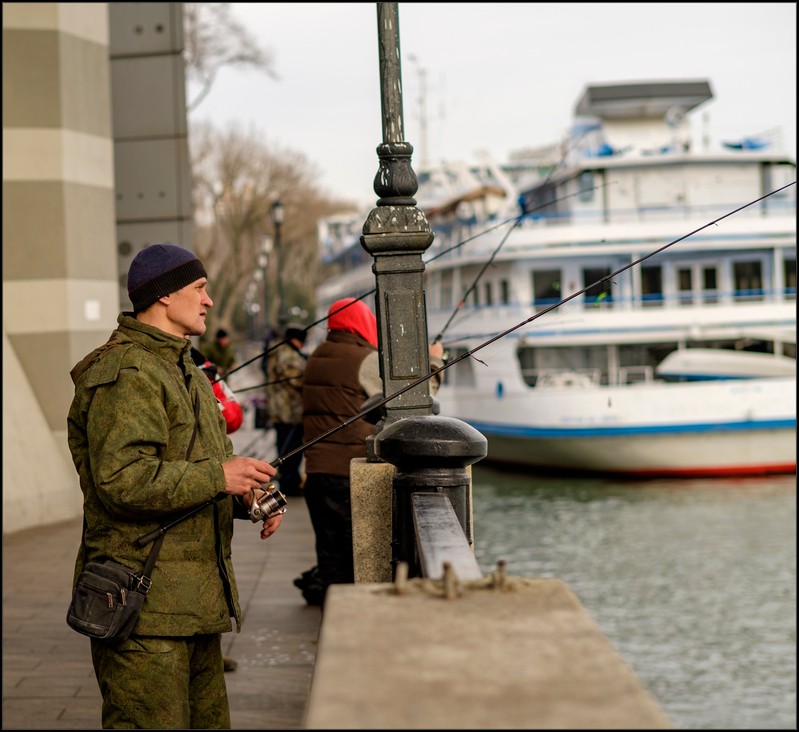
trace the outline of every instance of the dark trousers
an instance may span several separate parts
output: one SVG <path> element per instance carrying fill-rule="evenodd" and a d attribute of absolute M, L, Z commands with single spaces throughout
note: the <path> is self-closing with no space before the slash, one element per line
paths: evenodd
<path fill-rule="evenodd" d="M 317 473 L 309 473 L 306 479 L 304 493 L 316 539 L 317 562 L 324 593 L 331 584 L 354 582 L 351 505 L 350 500 L 350 481 L 348 476 L 339 476 Z"/>
<path fill-rule="evenodd" d="M 302 477 L 300 471 L 302 453 L 298 453 L 279 465 L 277 477 L 282 492 L 288 496 L 301 496 Z M 303 431 L 302 424 L 286 423 L 274 423 L 276 434 L 277 450 L 279 458 L 300 446 L 303 441 Z"/>

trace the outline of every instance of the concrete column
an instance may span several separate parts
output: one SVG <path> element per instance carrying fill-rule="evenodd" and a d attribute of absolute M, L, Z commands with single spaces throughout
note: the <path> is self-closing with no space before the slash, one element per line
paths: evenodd
<path fill-rule="evenodd" d="M 4 3 L 3 8 L 3 433 L 3 533 L 79 515 L 82 502 L 76 475 L 66 448 L 66 417 L 74 390 L 68 373 L 80 357 L 107 338 L 115 323 L 118 303 L 117 268 L 114 250 L 114 178 L 108 46 L 108 8 L 106 3 Z"/>

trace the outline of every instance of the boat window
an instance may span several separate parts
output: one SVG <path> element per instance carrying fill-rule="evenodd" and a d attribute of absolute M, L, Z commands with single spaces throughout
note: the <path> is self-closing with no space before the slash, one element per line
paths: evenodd
<path fill-rule="evenodd" d="M 473 368 L 473 359 L 470 357 L 461 360 L 444 370 L 442 385 L 471 386 L 475 386 L 475 376 Z M 448 349 L 448 360 L 453 361 L 467 352 L 466 347 L 453 347 Z"/>
<path fill-rule="evenodd" d="M 595 192 L 594 175 L 594 171 L 586 170 L 579 175 L 578 182 L 578 200 L 582 202 L 589 202 L 593 200 Z"/>
<path fill-rule="evenodd" d="M 795 258 L 784 260 L 783 265 L 784 294 L 787 299 L 796 299 L 796 277 L 797 271 Z"/>
<path fill-rule="evenodd" d="M 733 263 L 734 296 L 737 301 L 758 301 L 763 299 L 763 289 L 762 266 L 760 261 L 741 261 Z"/>
<path fill-rule="evenodd" d="M 590 286 L 583 296 L 585 307 L 602 307 L 610 305 L 612 299 L 611 282 L 608 278 L 611 273 L 610 268 L 586 268 L 582 270 L 583 288 Z"/>
<path fill-rule="evenodd" d="M 485 305 L 489 306 L 493 305 L 492 283 L 487 281 L 484 285 L 484 297 Z"/>
<path fill-rule="evenodd" d="M 768 163 L 763 166 L 762 189 L 764 194 L 770 193 L 786 186 L 796 179 L 795 165 L 789 165 Z M 782 213 L 789 209 L 795 213 L 795 201 L 791 205 L 790 200 L 792 195 L 791 191 L 783 189 L 777 193 L 773 193 L 761 203 L 763 210 L 770 210 Z"/>
<path fill-rule="evenodd" d="M 543 348 L 521 344 L 517 349 L 517 356 L 522 376 L 526 384 L 531 387 L 573 384 L 608 384 L 608 347 L 603 345 L 568 348 Z"/>
<path fill-rule="evenodd" d="M 537 374 L 535 353 L 535 349 L 525 346 L 520 346 L 517 350 L 517 356 L 519 363 L 522 377 L 527 386 L 535 386 L 537 378 Z"/>
<path fill-rule="evenodd" d="M 643 307 L 663 306 L 664 297 L 663 293 L 662 270 L 660 266 L 642 266 L 641 271 L 641 296 Z"/>
<path fill-rule="evenodd" d="M 691 305 L 693 301 L 693 283 L 692 270 L 689 268 L 679 268 L 677 271 L 677 279 L 678 301 L 678 305 Z"/>
<path fill-rule="evenodd" d="M 504 306 L 510 303 L 510 290 L 508 280 L 502 279 L 500 282 L 501 302 Z"/>
<path fill-rule="evenodd" d="M 479 289 L 476 285 L 471 290 L 468 297 L 467 296 L 468 288 L 465 287 L 462 299 L 467 300 L 471 297 L 471 304 L 475 306 L 480 306 Z"/>
<path fill-rule="evenodd" d="M 718 290 L 718 276 L 716 267 L 704 267 L 702 270 L 702 298 L 704 303 L 709 304 L 717 303 L 719 299 Z"/>
<path fill-rule="evenodd" d="M 447 270 L 441 273 L 440 292 L 440 297 L 439 308 L 446 309 L 451 308 L 453 304 L 452 302 L 453 292 L 452 288 L 453 274 L 451 270 Z"/>
<path fill-rule="evenodd" d="M 542 270 L 532 272 L 533 281 L 532 286 L 534 299 L 532 304 L 539 309 L 543 309 L 561 300 L 561 283 L 562 275 L 560 270 Z"/>
<path fill-rule="evenodd" d="M 541 219 L 557 221 L 558 216 L 557 195 L 557 189 L 555 185 L 551 183 L 546 183 L 541 186 L 525 192 L 520 196 L 520 203 L 525 214 L 530 216 L 532 220 L 539 220 Z"/>

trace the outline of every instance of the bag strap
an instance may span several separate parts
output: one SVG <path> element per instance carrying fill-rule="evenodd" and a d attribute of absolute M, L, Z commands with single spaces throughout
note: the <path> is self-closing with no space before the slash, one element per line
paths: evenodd
<path fill-rule="evenodd" d="M 149 591 L 152 581 L 150 576 L 154 567 L 164 539 L 165 533 L 161 533 L 155 540 L 149 553 L 142 572 L 137 574 L 139 585 L 134 589 L 145 594 Z M 199 399 L 197 394 L 195 394 L 194 403 L 194 410 L 195 422 L 193 432 L 187 449 L 186 460 L 189 460 L 197 436 L 199 423 Z"/>
<path fill-rule="evenodd" d="M 153 570 L 164 539 L 165 534 L 161 533 L 155 540 L 146 560 L 142 571 L 135 575 L 138 579 L 138 586 L 131 589 L 147 594 L 150 588 L 152 581 L 150 576 Z M 195 422 L 193 432 L 187 450 L 186 459 L 188 462 L 197 436 L 199 423 L 199 399 L 197 394 L 195 394 L 194 403 L 194 410 Z M 85 534 L 87 526 L 86 518 L 84 513 L 83 526 L 83 534 L 84 564 L 86 560 L 85 553 Z"/>
<path fill-rule="evenodd" d="M 155 564 L 163 542 L 165 534 L 161 534 L 155 540 L 149 553 L 143 569 L 140 573 L 135 573 L 138 580 L 138 587 L 131 588 L 146 595 L 149 590 L 152 583 L 151 574 Z"/>

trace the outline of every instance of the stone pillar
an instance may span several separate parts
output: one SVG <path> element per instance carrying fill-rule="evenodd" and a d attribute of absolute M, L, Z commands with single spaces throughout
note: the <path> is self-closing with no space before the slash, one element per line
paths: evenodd
<path fill-rule="evenodd" d="M 117 265 L 114 247 L 114 171 L 109 63 L 108 5 L 104 3 L 4 3 L 3 8 L 3 425 L 3 533 L 80 516 L 82 497 L 66 443 L 66 417 L 74 390 L 69 371 L 79 359 L 107 338 L 114 326 L 118 309 Z M 42 509 L 57 506 L 57 513 Z"/>

